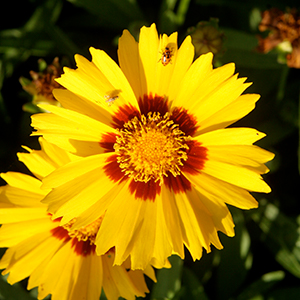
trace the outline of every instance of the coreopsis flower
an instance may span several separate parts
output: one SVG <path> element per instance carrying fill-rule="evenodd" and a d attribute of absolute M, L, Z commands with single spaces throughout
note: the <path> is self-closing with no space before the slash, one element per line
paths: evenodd
<path fill-rule="evenodd" d="M 11 285 L 29 276 L 28 289 L 38 286 L 38 299 L 42 299 L 52 293 L 52 300 L 98 300 L 103 289 L 107 298 L 116 300 L 120 297 L 127 299 L 135 299 L 135 296 L 144 296 L 148 290 L 144 280 L 144 273 L 140 270 L 130 271 L 130 260 L 125 261 L 121 266 L 113 266 L 115 250 L 112 248 L 101 256 L 96 255 L 94 242 L 103 218 L 101 217 L 87 225 L 77 229 L 72 229 L 73 220 L 60 227 L 59 219 L 52 221 L 51 214 L 47 212 L 47 206 L 39 201 L 47 195 L 49 190 L 41 189 L 41 183 L 40 179 L 61 165 L 75 158 L 69 154 L 55 146 L 41 140 L 42 150 L 35 150 L 30 153 L 20 153 L 19 157 L 37 177 L 15 172 L 10 172 L 0 175 L 8 184 L 0 188 L 0 221 L 2 225 L 0 229 L 0 247 L 9 247 L 0 262 L 0 269 L 6 268 L 1 274 L 9 274 L 7 280 Z M 154 270 L 150 267 L 143 271 L 155 280 Z"/>
<path fill-rule="evenodd" d="M 43 188 L 52 189 L 43 201 L 49 205 L 49 211 L 56 218 L 61 218 L 62 226 L 75 218 L 74 228 L 86 225 L 105 215 L 95 240 L 97 255 L 104 255 L 110 248 L 115 247 L 115 264 L 120 265 L 130 257 L 132 269 L 144 269 L 149 263 L 159 268 L 164 266 L 171 253 L 184 257 L 184 245 L 195 259 L 201 259 L 203 247 L 207 252 L 211 252 L 211 245 L 222 248 L 218 235 L 218 230 L 230 236 L 234 236 L 234 224 L 226 203 L 244 209 L 256 208 L 258 204 L 249 191 L 270 193 L 270 189 L 260 176 L 268 171 L 264 163 L 272 159 L 273 154 L 252 144 L 266 135 L 252 128 L 225 128 L 250 112 L 259 98 L 256 94 L 241 95 L 250 84 L 234 75 L 235 65 L 231 63 L 215 69 L 212 66 L 213 53 L 203 55 L 193 62 L 194 50 L 189 35 L 177 49 L 177 33 L 158 36 L 155 25 L 141 29 L 138 43 L 126 29 L 119 41 L 118 55 L 120 67 L 103 51 L 90 48 L 92 62 L 76 54 L 77 69 L 64 68 L 64 74 L 57 81 L 67 89 L 54 90 L 54 94 L 63 107 L 41 106 L 52 113 L 33 115 L 32 124 L 36 130 L 33 134 L 38 135 L 81 157 L 53 172 L 43 180 Z"/>
<path fill-rule="evenodd" d="M 262 19 L 259 25 L 259 30 L 263 32 L 268 30 L 270 32 L 266 38 L 258 37 L 259 44 L 257 48 L 259 52 L 266 53 L 276 48 L 281 55 L 282 53 L 285 57 L 286 63 L 289 67 L 296 68 L 300 68 L 300 14 L 296 9 L 292 9 L 286 12 L 281 11 L 277 8 L 272 8 L 269 10 L 267 10 L 262 13 Z"/>
<path fill-rule="evenodd" d="M 24 90 L 33 96 L 32 102 L 26 103 L 23 107 L 24 111 L 34 112 L 38 109 L 36 105 L 41 104 L 48 104 L 59 105 L 59 102 L 54 98 L 52 93 L 53 89 L 63 88 L 55 79 L 60 77 L 62 73 L 62 68 L 57 57 L 48 66 L 44 60 L 39 60 L 39 64 L 41 69 L 40 72 L 30 71 L 30 73 L 32 80 L 22 77 L 20 78 L 20 82 Z"/>

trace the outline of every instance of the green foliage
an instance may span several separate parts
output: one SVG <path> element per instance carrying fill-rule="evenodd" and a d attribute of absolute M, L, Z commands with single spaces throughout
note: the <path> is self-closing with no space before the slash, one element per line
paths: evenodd
<path fill-rule="evenodd" d="M 217 300 L 269 300 L 298 299 L 300 294 L 300 219 L 299 190 L 300 150 L 299 144 L 300 111 L 299 106 L 300 69 L 291 69 L 278 62 L 278 54 L 274 51 L 264 55 L 256 51 L 258 30 L 261 12 L 273 5 L 280 8 L 300 6 L 297 0 L 283 1 L 254 0 L 250 1 L 200 0 L 195 1 L 185 0 L 139 1 L 135 0 L 32 0 L 22 4 L 22 18 L 14 25 L 8 25 L 2 19 L 0 32 L 0 171 L 22 170 L 22 166 L 18 165 L 15 154 L 23 143 L 34 148 L 37 140 L 30 137 L 30 114 L 22 111 L 22 107 L 26 102 L 30 111 L 36 112 L 35 108 L 30 106 L 31 96 L 25 93 L 19 83 L 19 77 L 29 78 L 29 70 L 38 71 L 38 59 L 42 58 L 49 63 L 57 56 L 74 66 L 73 56 L 77 53 L 90 57 L 87 49 L 91 46 L 103 49 L 116 60 L 116 40 L 127 27 L 136 38 L 141 26 L 156 23 L 161 33 L 179 32 L 179 40 L 182 41 L 189 27 L 194 26 L 201 21 L 207 21 L 211 18 L 218 18 L 219 26 L 225 37 L 224 51 L 215 62 L 216 67 L 234 61 L 240 76 L 248 77 L 248 81 L 253 83 L 248 92 L 261 94 L 261 99 L 254 111 L 235 125 L 253 127 L 267 133 L 267 137 L 258 143 L 261 146 L 276 153 L 275 159 L 269 163 L 270 173 L 264 177 L 274 191 L 262 199 L 255 195 L 260 204 L 258 209 L 244 212 L 230 207 L 234 219 L 236 235 L 232 239 L 220 234 L 224 249 L 220 251 L 213 249 L 211 254 L 204 254 L 200 261 L 193 262 L 188 253 L 184 262 L 175 256 L 170 258 L 172 269 L 157 270 L 158 282 L 154 284 L 149 281 L 150 292 L 145 299 L 158 300 L 166 299 Z M 36 299 L 36 292 L 28 293 L 22 284 L 9 285 L 4 278 L 0 278 L 0 300 L 25 300 Z M 16 14 L 15 9 L 8 10 Z M 107 299 L 102 294 L 101 299 Z"/>
<path fill-rule="evenodd" d="M 173 256 L 169 259 L 172 266 L 172 269 L 162 269 L 157 272 L 157 283 L 153 287 L 150 299 L 153 300 L 174 300 L 179 299 L 181 287 L 181 282 L 183 262 L 178 256 Z"/>
<path fill-rule="evenodd" d="M 8 284 L 3 277 L 1 278 L 0 279 L 0 299 L 3 300 L 14 300 L 18 299 L 27 300 L 34 300 L 35 298 L 33 297 L 23 289 L 19 283 L 14 284 L 13 286 Z"/>

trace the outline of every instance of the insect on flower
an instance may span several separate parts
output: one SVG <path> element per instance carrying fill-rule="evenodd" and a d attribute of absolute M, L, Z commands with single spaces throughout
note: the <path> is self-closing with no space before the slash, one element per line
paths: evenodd
<path fill-rule="evenodd" d="M 118 95 L 114 96 L 106 95 L 103 97 L 107 100 L 105 102 L 109 105 L 107 106 L 111 106 L 114 102 L 115 100 L 119 98 L 119 97 Z"/>
<path fill-rule="evenodd" d="M 107 94 L 103 97 L 107 100 L 104 101 L 109 105 L 107 106 L 111 106 L 119 97 L 119 92 L 120 94 L 121 90 L 112 90 L 114 91 L 107 92 Z"/>
<path fill-rule="evenodd" d="M 159 61 L 161 61 L 163 65 L 164 66 L 165 66 L 169 63 L 171 62 L 171 57 L 173 56 L 172 51 L 170 48 L 171 47 L 165 47 L 165 49 L 162 53 L 162 56 Z"/>

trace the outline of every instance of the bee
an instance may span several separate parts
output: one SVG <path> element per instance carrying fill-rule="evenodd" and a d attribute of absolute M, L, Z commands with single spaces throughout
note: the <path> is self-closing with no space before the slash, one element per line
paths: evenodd
<path fill-rule="evenodd" d="M 106 95 L 103 97 L 107 100 L 104 101 L 109 105 L 107 106 L 111 106 L 114 102 L 115 101 L 120 97 L 117 95 L 114 96 Z"/>
<path fill-rule="evenodd" d="M 172 55 L 173 57 L 172 51 L 169 47 L 165 47 L 165 49 L 162 53 L 162 56 L 159 61 L 161 61 L 163 65 L 164 66 L 165 66 L 169 63 L 171 62 Z"/>
<path fill-rule="evenodd" d="M 120 89 L 117 89 L 113 90 L 106 92 L 106 95 L 104 95 L 105 101 L 109 107 L 110 106 L 119 98 L 119 93 L 120 95 L 121 91 Z"/>

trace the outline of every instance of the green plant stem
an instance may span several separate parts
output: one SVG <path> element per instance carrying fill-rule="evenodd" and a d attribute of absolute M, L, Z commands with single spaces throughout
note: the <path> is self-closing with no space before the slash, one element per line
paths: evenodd
<path fill-rule="evenodd" d="M 281 74 L 279 83 L 278 88 L 276 100 L 278 105 L 283 99 L 285 94 L 285 90 L 288 77 L 289 71 L 289 67 L 286 65 L 284 65 L 282 69 L 282 73 Z"/>

